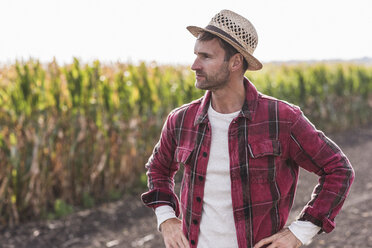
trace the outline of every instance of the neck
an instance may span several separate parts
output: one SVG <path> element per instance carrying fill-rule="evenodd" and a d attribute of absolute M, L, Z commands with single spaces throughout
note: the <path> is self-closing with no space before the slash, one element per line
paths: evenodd
<path fill-rule="evenodd" d="M 212 106 L 214 110 L 220 113 L 232 113 L 241 110 L 245 100 L 245 89 L 243 81 L 244 77 L 242 76 L 234 79 L 231 79 L 227 85 L 223 88 L 213 91 L 211 96 Z"/>

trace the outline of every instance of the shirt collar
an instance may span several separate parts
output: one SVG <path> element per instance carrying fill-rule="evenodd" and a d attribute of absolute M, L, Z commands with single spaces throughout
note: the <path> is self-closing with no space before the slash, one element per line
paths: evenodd
<path fill-rule="evenodd" d="M 254 85 L 245 77 L 244 78 L 244 84 L 246 92 L 246 98 L 239 114 L 239 116 L 246 118 L 249 120 L 253 119 L 257 104 L 258 94 L 258 92 Z M 211 91 L 208 90 L 205 94 L 203 98 L 201 99 L 201 103 L 198 109 L 194 123 L 194 126 L 198 125 L 202 123 L 206 123 L 208 120 L 207 115 L 211 97 Z"/>

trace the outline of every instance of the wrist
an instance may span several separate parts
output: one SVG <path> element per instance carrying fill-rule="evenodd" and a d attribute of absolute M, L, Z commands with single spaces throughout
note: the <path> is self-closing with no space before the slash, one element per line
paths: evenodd
<path fill-rule="evenodd" d="M 175 212 L 172 207 L 171 207 L 167 205 L 163 205 L 165 206 L 160 206 L 155 209 L 155 213 L 157 218 L 157 223 L 158 231 L 161 231 L 161 224 L 168 220 L 168 219 L 175 218 L 176 218 Z"/>
<path fill-rule="evenodd" d="M 171 218 L 166 220 L 162 223 L 160 224 L 159 228 L 161 232 L 167 232 L 168 228 L 171 229 L 172 229 L 175 224 L 178 224 L 178 226 L 181 222 L 182 221 L 175 217 L 173 218 Z"/>

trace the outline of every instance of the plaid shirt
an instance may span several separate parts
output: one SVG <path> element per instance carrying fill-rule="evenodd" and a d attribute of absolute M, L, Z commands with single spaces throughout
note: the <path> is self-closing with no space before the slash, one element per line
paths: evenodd
<path fill-rule="evenodd" d="M 322 231 L 329 232 L 335 227 L 334 219 L 340 210 L 347 195 L 354 177 L 354 172 L 349 161 L 339 148 L 321 132 L 315 129 L 302 113 L 299 108 L 259 93 L 245 77 L 246 100 L 238 116 L 232 121 L 228 132 L 231 186 L 233 213 L 239 247 L 251 247 L 260 240 L 281 230 L 285 224 L 294 200 L 299 170 L 299 166 L 318 175 L 319 183 L 315 188 L 311 199 L 302 212 L 299 219 L 309 221 L 321 227 Z M 174 208 L 178 217 L 180 213 L 179 201 L 174 191 L 174 176 L 180 166 L 185 167 L 181 187 L 181 210 L 183 218 L 183 231 L 189 241 L 191 247 L 196 247 L 198 242 L 199 226 L 202 215 L 204 185 L 211 141 L 211 129 L 207 113 L 212 92 L 207 91 L 204 97 L 176 109 L 170 113 L 163 128 L 160 139 L 146 165 L 149 190 L 141 196 L 144 204 L 153 208 L 166 204 Z"/>

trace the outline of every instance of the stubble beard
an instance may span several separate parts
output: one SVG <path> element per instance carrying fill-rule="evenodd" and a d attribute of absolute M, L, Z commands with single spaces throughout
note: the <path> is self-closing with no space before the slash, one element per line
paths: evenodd
<path fill-rule="evenodd" d="M 195 87 L 199 89 L 206 90 L 214 91 L 222 88 L 226 86 L 229 81 L 230 76 L 230 72 L 226 63 L 223 63 L 218 71 L 218 72 L 213 75 L 209 75 L 200 71 L 196 71 L 196 74 L 201 75 L 204 77 L 202 80 L 196 80 L 195 85 Z"/>

